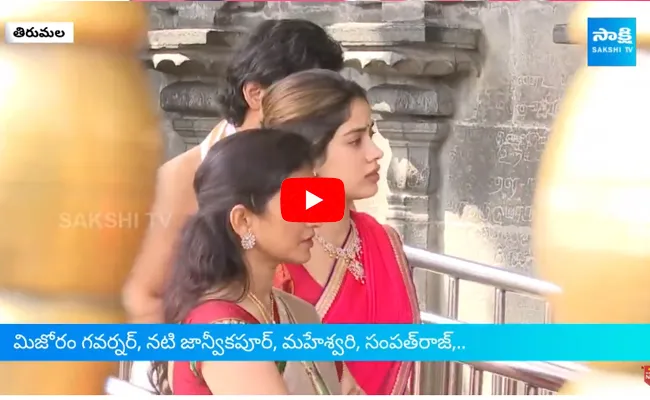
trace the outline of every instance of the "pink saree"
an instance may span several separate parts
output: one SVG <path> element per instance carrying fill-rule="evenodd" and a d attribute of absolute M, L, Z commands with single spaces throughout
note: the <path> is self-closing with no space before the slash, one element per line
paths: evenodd
<path fill-rule="evenodd" d="M 410 269 L 407 264 L 399 237 L 394 229 L 380 224 L 372 217 L 364 213 L 352 212 L 352 218 L 356 225 L 362 244 L 362 262 L 365 272 L 365 283 L 358 282 L 343 263 L 337 261 L 332 270 L 327 284 L 323 288 L 316 282 L 302 265 L 285 264 L 279 267 L 275 279 L 276 286 L 309 302 L 315 306 L 324 323 L 338 323 L 403 324 L 420 323 L 419 311 Z M 412 393 L 411 385 L 414 368 L 414 362 L 346 362 L 347 368 L 367 395 L 399 395 Z M 348 237 L 346 246 L 354 241 Z"/>

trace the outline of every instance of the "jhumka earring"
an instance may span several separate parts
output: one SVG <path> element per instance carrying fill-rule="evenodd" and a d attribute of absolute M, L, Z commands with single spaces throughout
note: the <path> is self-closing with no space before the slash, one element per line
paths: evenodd
<path fill-rule="evenodd" d="M 256 239 L 252 232 L 249 230 L 241 239 L 241 245 L 244 250 L 250 250 L 254 247 L 256 243 Z"/>

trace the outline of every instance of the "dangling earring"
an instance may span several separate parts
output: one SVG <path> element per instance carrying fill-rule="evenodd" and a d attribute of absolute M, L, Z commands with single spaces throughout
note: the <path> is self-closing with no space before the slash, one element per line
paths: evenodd
<path fill-rule="evenodd" d="M 313 170 L 313 176 L 316 177 L 318 176 L 316 170 Z"/>
<path fill-rule="evenodd" d="M 244 250 L 250 250 L 254 247 L 256 243 L 256 239 L 252 232 L 249 230 L 241 239 L 241 245 Z"/>

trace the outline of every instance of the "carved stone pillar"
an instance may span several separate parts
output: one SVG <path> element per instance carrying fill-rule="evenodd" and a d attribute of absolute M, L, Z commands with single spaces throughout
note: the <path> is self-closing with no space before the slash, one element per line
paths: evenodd
<path fill-rule="evenodd" d="M 167 84 L 160 90 L 160 105 L 166 121 L 185 144 L 185 149 L 195 146 L 206 136 L 219 121 L 220 117 L 216 102 L 220 84 L 220 78 L 224 73 L 233 45 L 242 35 L 237 32 L 208 29 L 168 29 L 149 32 L 150 48 L 144 59 L 147 66 L 158 73 L 162 73 Z"/>

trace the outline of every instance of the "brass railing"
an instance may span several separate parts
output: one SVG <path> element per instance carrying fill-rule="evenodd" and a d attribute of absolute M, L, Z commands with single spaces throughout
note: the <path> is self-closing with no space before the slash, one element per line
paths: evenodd
<path fill-rule="evenodd" d="M 447 294 L 446 315 L 442 316 L 426 311 L 421 313 L 423 323 L 448 324 L 456 324 L 465 323 L 458 320 L 459 290 L 461 280 L 473 282 L 493 287 L 495 291 L 494 323 L 500 324 L 505 323 L 506 294 L 510 292 L 542 299 L 549 294 L 560 292 L 560 288 L 550 283 L 500 268 L 493 267 L 449 256 L 438 254 L 404 245 L 405 252 L 412 268 L 443 275 L 449 280 Z M 482 395 L 484 372 L 493 374 L 492 394 L 520 394 L 537 395 L 552 394 L 560 388 L 566 380 L 586 371 L 585 367 L 579 364 L 571 363 L 536 362 L 478 362 L 456 363 L 444 363 L 443 394 L 463 394 L 463 365 L 469 366 L 469 376 L 467 394 Z M 119 379 L 110 378 L 106 386 L 106 394 L 125 394 L 140 391 L 144 394 L 151 393 Z M 551 322 L 550 309 L 547 303 L 544 319 L 545 324 Z M 417 383 L 430 377 L 420 374 L 416 378 Z M 122 379 L 126 378 L 128 368 L 124 368 L 121 375 Z M 417 371 L 423 370 L 418 366 Z"/>

